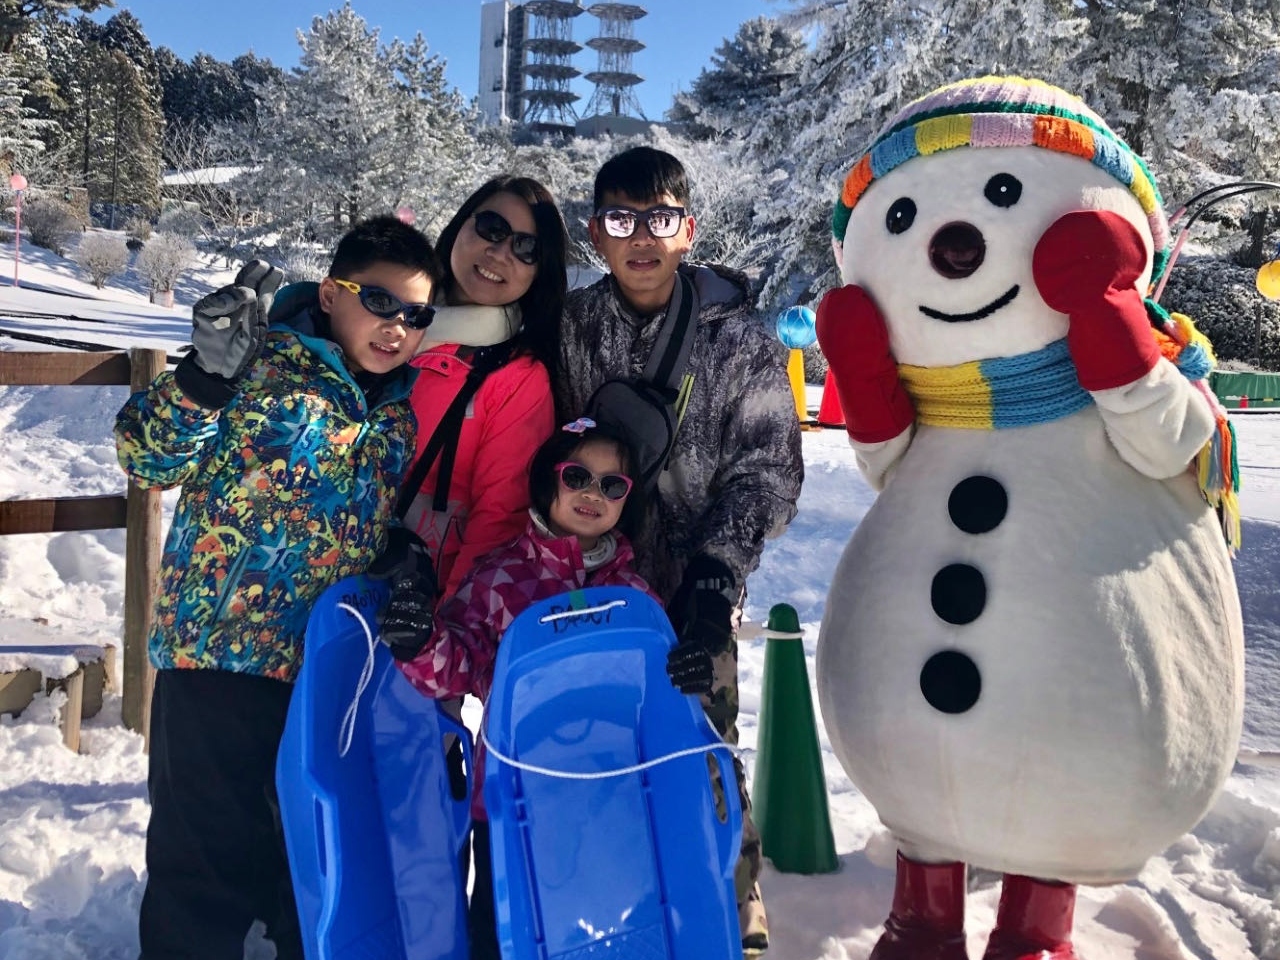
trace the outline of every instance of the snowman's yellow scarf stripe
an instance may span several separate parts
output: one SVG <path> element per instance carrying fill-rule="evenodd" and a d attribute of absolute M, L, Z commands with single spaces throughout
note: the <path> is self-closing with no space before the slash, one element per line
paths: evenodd
<path fill-rule="evenodd" d="M 1092 397 L 1079 385 L 1065 338 L 1031 353 L 943 367 L 927 367 L 899 364 L 899 374 L 916 408 L 917 423 L 946 428 L 989 430 L 1017 427 L 1057 420 L 1092 405 Z M 1148 309 L 1163 329 L 1152 329 L 1163 356 L 1174 364 L 1211 406 L 1217 422 L 1215 431 L 1193 464 L 1202 494 L 1219 515 L 1227 544 L 1233 553 L 1242 540 L 1238 497 L 1239 479 L 1235 433 L 1225 410 L 1207 385 L 1208 374 L 1216 362 L 1209 342 L 1185 315 L 1168 313 L 1150 301 Z"/>
<path fill-rule="evenodd" d="M 918 422 L 939 427 L 987 430 L 1011 428 L 1056 420 L 1086 408 L 1094 401 L 1079 384 L 1064 338 L 1036 351 L 1011 357 L 989 359 L 945 367 L 925 367 L 902 364 L 898 368 L 905 387 L 915 404 Z"/>

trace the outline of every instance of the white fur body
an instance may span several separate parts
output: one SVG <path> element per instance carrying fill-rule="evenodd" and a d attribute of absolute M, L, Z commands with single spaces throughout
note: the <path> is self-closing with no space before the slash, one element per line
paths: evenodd
<path fill-rule="evenodd" d="M 917 426 L 884 443 L 857 447 L 861 467 L 881 495 L 857 528 L 833 577 L 818 648 L 817 678 L 823 716 L 835 752 L 909 857 L 926 861 L 959 860 L 989 869 L 1069 882 L 1122 882 L 1199 820 L 1225 781 L 1237 750 L 1243 706 L 1243 630 L 1232 570 L 1219 526 L 1186 466 L 1214 429 L 1210 407 L 1166 360 L 1135 384 L 1093 394 L 1095 405 L 1068 417 L 1032 426 L 990 431 Z M 865 287 L 884 315 L 898 362 L 934 367 L 1030 352 L 1066 335 L 1068 318 L 1048 308 L 1037 294 L 1029 265 L 1036 240 L 1059 216 L 1076 209 L 1113 209 L 1130 219 L 1150 244 L 1150 233 L 1137 201 L 1108 174 L 1077 158 L 1031 147 L 953 151 L 910 161 L 873 184 L 853 211 L 843 249 L 844 280 Z M 922 695 L 921 669 L 942 649 L 963 653 L 978 667 L 982 690 L 970 710 L 944 714 Z M 988 595 L 979 617 L 963 626 L 947 623 L 931 608 L 931 584 L 939 569 L 958 562 L 980 570 Z M 983 267 L 964 279 L 945 279 L 929 266 L 928 240 L 941 228 L 956 221 L 975 225 L 987 242 Z M 973 475 L 994 478 L 1008 495 L 1007 514 L 989 533 L 965 533 L 948 513 L 954 486 Z M 1024 185 L 1022 201 L 1007 209 L 983 202 L 983 187 L 995 173 L 1013 173 Z M 977 310 L 1017 285 L 1019 293 L 1007 307 L 972 322 L 942 323 L 918 309 Z M 884 227 L 886 211 L 897 198 L 912 197 L 917 211 L 913 229 L 892 236 Z"/>

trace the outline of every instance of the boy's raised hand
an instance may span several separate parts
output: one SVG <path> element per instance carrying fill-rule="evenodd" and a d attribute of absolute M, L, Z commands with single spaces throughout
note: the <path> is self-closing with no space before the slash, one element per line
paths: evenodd
<path fill-rule="evenodd" d="M 239 380 L 261 350 L 268 326 L 268 315 L 275 293 L 285 277 L 282 271 L 263 260 L 252 260 L 240 270 L 232 284 L 202 298 L 193 307 L 192 361 L 204 372 L 234 383 Z"/>

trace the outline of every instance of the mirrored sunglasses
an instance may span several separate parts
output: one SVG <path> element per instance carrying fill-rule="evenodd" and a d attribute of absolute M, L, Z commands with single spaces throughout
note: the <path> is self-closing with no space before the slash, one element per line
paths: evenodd
<path fill-rule="evenodd" d="M 474 215 L 474 228 L 477 235 L 486 241 L 492 243 L 501 243 L 510 238 L 512 252 L 516 259 L 527 265 L 536 265 L 538 254 L 538 238 L 533 234 L 514 231 L 510 224 L 501 214 L 491 210 L 481 210 Z"/>
<path fill-rule="evenodd" d="M 623 500 L 630 492 L 633 483 L 629 477 L 619 474 L 605 474 L 598 477 L 581 464 L 573 462 L 560 462 L 555 467 L 562 487 L 572 492 L 580 492 L 589 489 L 593 484 L 598 486 L 600 493 L 606 500 L 614 502 Z"/>
<path fill-rule="evenodd" d="M 428 304 L 404 302 L 384 288 L 371 285 L 363 285 L 347 280 L 336 278 L 330 278 L 337 285 L 357 295 L 363 308 L 383 320 L 392 321 L 402 317 L 405 327 L 416 330 L 423 330 L 429 327 L 435 316 L 435 308 Z"/>
<path fill-rule="evenodd" d="M 655 206 L 642 211 L 626 207 L 606 207 L 598 211 L 596 215 L 608 235 L 617 238 L 627 238 L 633 235 L 639 222 L 643 219 L 650 234 L 659 239 L 669 238 L 676 235 L 687 212 L 685 208 L 680 206 Z"/>

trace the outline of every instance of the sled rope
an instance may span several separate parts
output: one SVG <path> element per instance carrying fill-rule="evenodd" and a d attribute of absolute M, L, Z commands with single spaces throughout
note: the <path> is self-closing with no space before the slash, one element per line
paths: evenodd
<path fill-rule="evenodd" d="M 499 761 L 523 772 L 538 774 L 557 779 L 587 781 L 620 777 L 643 771 L 661 764 L 689 756 L 701 755 L 713 750 L 723 750 L 734 756 L 740 755 L 741 751 L 725 743 L 693 747 L 660 756 L 641 763 L 622 768 L 587 773 L 557 770 L 523 762 L 507 756 L 499 751 L 488 737 L 486 730 L 481 729 L 481 738 L 489 757 Z"/>
<path fill-rule="evenodd" d="M 374 669 L 375 639 L 367 621 L 357 609 L 345 603 L 339 603 L 336 607 L 346 612 L 358 621 L 364 631 L 368 647 L 368 653 L 357 682 L 354 698 L 345 712 L 340 728 L 338 749 L 340 758 L 345 757 L 349 750 L 354 736 L 356 718 L 360 700 L 371 679 Z"/>

